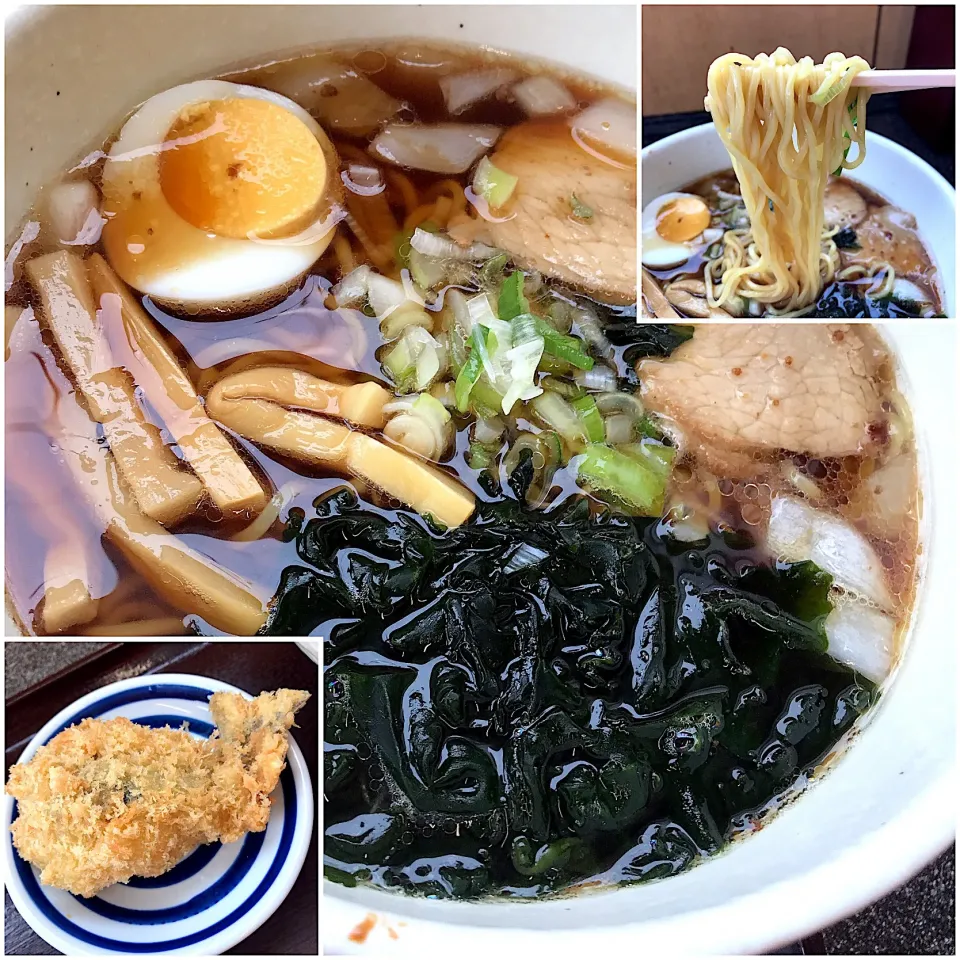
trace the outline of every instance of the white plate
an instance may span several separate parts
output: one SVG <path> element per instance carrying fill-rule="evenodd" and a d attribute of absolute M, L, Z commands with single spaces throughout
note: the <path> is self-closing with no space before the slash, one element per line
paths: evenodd
<path fill-rule="evenodd" d="M 284 773 L 274 793 L 270 820 L 264 833 L 251 833 L 234 843 L 203 845 L 167 873 L 157 878 L 134 878 L 127 884 L 115 884 L 91 899 L 39 884 L 39 871 L 16 854 L 9 828 L 14 818 L 15 800 L 5 797 L 4 823 L 6 828 L 4 854 L 8 890 L 20 914 L 42 939 L 65 954 L 148 954 L 217 955 L 238 943 L 268 919 L 289 893 L 304 863 L 313 830 L 313 785 L 302 752 L 291 737 Z M 193 735 L 207 738 L 213 728 L 207 699 L 215 692 L 246 692 L 215 679 L 186 674 L 158 674 L 119 681 L 86 695 L 56 715 L 37 733 L 18 760 L 24 763 L 59 732 L 87 717 L 123 717 L 152 726 L 178 726 L 186 720 Z"/>
<path fill-rule="evenodd" d="M 295 641 L 296 645 L 315 663 L 319 663 L 319 640 L 304 640 L 302 641 Z"/>

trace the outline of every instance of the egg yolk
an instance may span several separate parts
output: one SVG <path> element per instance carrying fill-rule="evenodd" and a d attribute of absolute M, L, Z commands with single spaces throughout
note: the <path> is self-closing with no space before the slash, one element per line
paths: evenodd
<path fill-rule="evenodd" d="M 709 210 L 703 201 L 695 197 L 679 197 L 672 200 L 659 210 L 656 222 L 656 232 L 666 240 L 680 243 L 690 241 L 709 226 L 711 218 Z"/>
<path fill-rule="evenodd" d="M 326 159 L 317 138 L 301 120 L 283 107 L 265 100 L 239 98 L 194 104 L 184 109 L 167 134 L 160 157 L 160 181 L 164 196 L 179 216 L 197 228 L 224 237 L 275 236 L 305 228 L 322 200 L 327 177 Z"/>

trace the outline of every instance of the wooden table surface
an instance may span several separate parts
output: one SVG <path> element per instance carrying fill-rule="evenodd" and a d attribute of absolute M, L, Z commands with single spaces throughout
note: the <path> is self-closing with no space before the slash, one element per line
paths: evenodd
<path fill-rule="evenodd" d="M 296 883 L 277 911 L 255 932 L 226 953 L 236 955 L 317 955 L 319 951 L 318 920 L 318 803 L 319 771 L 318 669 L 294 643 L 238 641 L 148 643 L 139 641 L 112 644 L 6 700 L 6 768 L 13 764 L 31 738 L 53 715 L 85 694 L 117 680 L 152 673 L 188 673 L 219 679 L 252 693 L 284 687 L 310 690 L 313 695 L 297 716 L 298 725 L 292 732 L 307 762 L 315 792 L 314 830 L 309 852 Z M 21 918 L 9 897 L 5 894 L 5 955 L 53 955 L 59 952 L 44 942 Z M 31 641 L 7 641 L 18 646 Z"/>

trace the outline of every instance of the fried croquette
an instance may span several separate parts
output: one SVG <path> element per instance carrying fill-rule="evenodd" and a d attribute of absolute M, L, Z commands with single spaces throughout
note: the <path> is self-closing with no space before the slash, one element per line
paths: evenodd
<path fill-rule="evenodd" d="M 304 691 L 283 689 L 250 699 L 231 693 L 216 693 L 210 699 L 210 711 L 218 730 L 205 742 L 180 729 L 153 729 L 122 718 L 108 720 L 86 719 L 58 734 L 28 762 L 12 766 L 6 790 L 19 801 L 18 817 L 12 825 L 13 841 L 21 856 L 41 869 L 41 882 L 88 898 L 109 886 L 135 876 L 152 877 L 163 874 L 201 844 L 235 841 L 246 833 L 264 831 L 270 815 L 270 796 L 285 765 L 289 728 L 310 694 Z"/>

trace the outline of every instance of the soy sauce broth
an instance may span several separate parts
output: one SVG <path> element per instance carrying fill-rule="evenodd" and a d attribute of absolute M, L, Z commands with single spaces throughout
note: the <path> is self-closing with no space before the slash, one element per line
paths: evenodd
<path fill-rule="evenodd" d="M 92 564 L 91 578 L 102 599 L 97 617 L 78 631 L 92 635 L 147 634 L 218 633 L 209 623 L 171 608 L 105 539 L 78 498 L 73 478 L 45 422 L 63 404 L 82 407 L 49 333 L 42 332 L 30 308 L 11 321 L 32 299 L 22 268 L 27 259 L 55 249 L 36 228 L 40 214 L 35 210 L 7 250 L 7 347 L 5 356 L 7 453 L 5 484 L 8 611 L 26 634 L 39 630 L 38 611 L 44 592 L 44 559 L 59 542 L 57 526 L 45 516 L 44 503 L 60 502 L 79 527 Z M 220 375 L 265 364 L 295 367 L 338 382 L 385 381 L 377 351 L 382 345 L 376 322 L 354 310 L 336 310 L 328 293 L 346 270 L 332 245 L 299 286 L 282 301 L 252 316 L 228 320 L 168 312 L 146 297 L 140 299 L 202 395 Z M 226 520 L 209 502 L 203 514 L 189 518 L 175 531 L 187 545 L 259 586 L 269 599 L 283 569 L 297 560 L 294 542 L 284 538 L 284 524 L 291 516 L 312 515 L 312 502 L 344 480 L 263 451 L 238 435 L 230 439 L 268 491 L 285 491 L 282 515 L 255 543 L 232 540 L 250 523 L 249 519 Z M 450 119 L 437 81 L 447 74 L 494 65 L 511 67 L 520 78 L 544 72 L 543 66 L 498 53 L 407 41 L 373 50 L 360 46 L 319 52 L 349 63 L 405 105 L 398 119 L 434 122 L 451 119 L 468 123 L 490 123 L 507 128 L 527 118 L 523 111 L 507 97 L 493 96 Z M 602 97 L 620 94 L 575 74 L 556 74 L 581 109 Z M 98 186 L 113 135 L 66 172 L 67 180 L 89 179 Z M 466 441 L 460 433 L 444 467 L 481 497 L 487 496 L 465 461 Z M 448 179 L 458 183 L 471 202 L 470 173 L 451 177 L 404 169 L 419 198 Z M 328 132 L 346 167 L 374 139 Z M 268 85 L 271 68 L 258 66 L 222 76 L 233 82 Z M 158 427 L 165 443 L 179 456 L 179 449 L 156 412 L 138 391 L 146 419 Z M 386 196 L 401 224 L 406 211 L 401 192 L 391 186 Z M 347 234 L 354 263 L 367 262 L 363 247 Z M 109 336 L 118 358 L 130 347 L 113 330 Z M 357 492 L 381 504 L 383 496 L 356 481 Z M 103 252 L 100 244 L 79 248 L 81 253 Z"/>
<path fill-rule="evenodd" d="M 905 297 L 905 286 L 895 290 L 893 296 L 877 296 L 879 285 L 874 277 L 837 279 L 825 284 L 815 304 L 807 314 L 812 318 L 891 318 L 938 315 L 943 308 L 939 277 L 932 259 L 918 232 L 915 219 L 909 211 L 900 210 L 880 194 L 850 176 L 829 178 L 852 189 L 862 198 L 865 206 L 863 219 L 840 250 L 840 263 L 838 272 L 856 262 L 872 268 L 889 258 L 893 263 L 895 275 L 918 289 L 922 300 L 918 302 Z M 733 169 L 715 172 L 682 187 L 679 191 L 702 197 L 709 208 L 712 228 L 746 227 L 749 222 L 742 204 L 732 204 L 732 198 L 740 196 L 740 187 Z M 687 262 L 668 268 L 644 267 L 664 289 L 671 281 L 702 278 L 712 245 L 695 245 Z M 874 235 L 873 246 L 882 248 L 884 254 L 861 261 L 855 258 L 859 248 L 855 232 L 864 224 L 870 224 Z M 897 258 L 898 246 L 907 244 L 917 251 L 903 258 L 908 267 L 905 271 Z M 872 223 L 882 223 L 882 218 L 890 218 L 892 223 L 881 233 Z M 828 196 L 825 206 L 830 214 L 830 201 Z M 741 215 L 738 221 L 731 219 L 737 212 Z M 882 236 L 882 245 L 876 238 Z"/>

